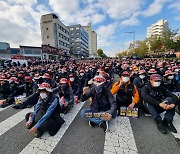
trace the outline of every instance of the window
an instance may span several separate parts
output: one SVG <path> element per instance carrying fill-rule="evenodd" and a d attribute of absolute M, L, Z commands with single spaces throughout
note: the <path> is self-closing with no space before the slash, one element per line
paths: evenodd
<path fill-rule="evenodd" d="M 73 40 L 74 40 L 74 38 L 70 39 Z"/>
<path fill-rule="evenodd" d="M 32 54 L 36 54 L 37 55 L 41 54 L 41 51 L 39 50 L 33 50 Z"/>
<path fill-rule="evenodd" d="M 75 33 L 78 35 L 79 35 L 79 32 Z"/>
<path fill-rule="evenodd" d="M 24 54 L 32 54 L 32 50 L 26 49 L 24 50 Z"/>
<path fill-rule="evenodd" d="M 70 28 L 70 30 L 73 30 L 73 28 Z"/>
<path fill-rule="evenodd" d="M 48 30 L 48 28 L 45 29 Z"/>
<path fill-rule="evenodd" d="M 75 35 L 73 33 L 70 35 Z"/>
<path fill-rule="evenodd" d="M 76 30 L 79 30 L 79 27 L 76 27 Z"/>
<path fill-rule="evenodd" d="M 46 37 L 49 38 L 49 36 Z"/>

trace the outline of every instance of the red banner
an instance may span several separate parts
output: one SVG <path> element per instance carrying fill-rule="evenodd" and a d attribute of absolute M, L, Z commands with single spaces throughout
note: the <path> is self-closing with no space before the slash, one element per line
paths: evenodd
<path fill-rule="evenodd" d="M 23 59 L 23 56 L 21 55 L 15 55 L 11 56 L 11 59 Z"/>
<path fill-rule="evenodd" d="M 64 51 L 60 49 L 47 45 L 42 45 L 42 53 L 45 53 L 57 55 L 63 55 L 64 53 Z"/>

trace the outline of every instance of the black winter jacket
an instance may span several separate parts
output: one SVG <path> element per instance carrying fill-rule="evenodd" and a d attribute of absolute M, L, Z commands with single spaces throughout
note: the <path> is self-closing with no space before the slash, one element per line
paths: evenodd
<path fill-rule="evenodd" d="M 102 92 L 100 94 L 95 92 L 95 90 L 93 86 L 91 87 L 93 88 L 90 88 L 87 94 L 83 95 L 82 96 L 82 101 L 86 101 L 88 98 L 92 97 L 92 101 L 93 101 L 91 105 L 90 106 L 90 110 L 91 108 L 92 112 L 104 112 L 108 111 L 108 113 L 112 114 L 110 115 L 114 115 L 114 114 L 116 111 L 117 105 L 116 107 L 116 102 L 111 92 L 107 88 L 103 88 Z"/>
<path fill-rule="evenodd" d="M 177 104 L 178 104 L 178 100 L 179 101 L 176 95 L 175 95 L 171 92 L 166 89 L 165 87 L 161 86 L 156 88 L 152 87 L 150 82 L 142 88 L 141 92 L 141 96 L 143 100 L 147 103 L 154 105 L 158 105 L 157 106 L 167 97 L 171 97 L 172 98 L 174 102 L 172 103 Z"/>

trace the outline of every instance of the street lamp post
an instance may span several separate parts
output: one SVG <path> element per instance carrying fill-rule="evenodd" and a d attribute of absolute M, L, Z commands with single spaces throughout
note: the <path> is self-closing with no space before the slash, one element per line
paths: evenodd
<path fill-rule="evenodd" d="M 134 46 L 133 47 L 135 46 L 135 31 L 131 31 L 133 32 L 126 32 L 124 33 L 129 33 L 133 34 L 133 42 Z"/>
<path fill-rule="evenodd" d="M 124 44 L 119 45 L 123 47 L 123 53 L 124 51 Z"/>

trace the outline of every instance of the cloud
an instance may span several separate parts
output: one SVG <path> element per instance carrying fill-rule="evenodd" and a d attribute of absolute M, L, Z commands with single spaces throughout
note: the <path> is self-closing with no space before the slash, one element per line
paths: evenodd
<path fill-rule="evenodd" d="M 137 18 L 133 17 L 130 18 L 122 21 L 121 24 L 123 26 L 133 26 L 141 24 L 140 23 L 140 22 Z"/>
<path fill-rule="evenodd" d="M 97 24 L 102 22 L 105 20 L 106 16 L 103 14 L 98 12 L 100 8 L 98 3 L 94 0 L 56 0 L 49 0 L 49 4 L 54 11 L 59 15 L 61 20 L 64 22 L 68 23 L 69 25 L 72 24 L 77 24 L 87 25 L 87 23 Z"/>
<path fill-rule="evenodd" d="M 154 1 L 144 12 L 143 10 L 143 15 L 146 17 L 152 16 L 156 14 L 160 13 L 163 7 L 163 6 L 166 2 L 170 2 L 172 0 L 154 0 Z"/>
<path fill-rule="evenodd" d="M 171 4 L 169 6 L 170 9 L 175 9 L 176 11 L 180 11 L 180 1 L 176 1 Z"/>
<path fill-rule="evenodd" d="M 105 20 L 106 16 L 102 14 L 96 14 L 92 15 L 92 24 L 95 24 L 103 22 Z"/>
<path fill-rule="evenodd" d="M 9 42 L 11 46 L 13 46 L 17 47 L 20 45 L 25 45 L 23 44 L 30 45 L 35 45 L 39 46 L 41 45 L 40 26 L 39 24 L 41 15 L 45 13 L 49 12 L 48 8 L 42 4 L 38 5 L 36 0 L 24 1 L 26 0 L 22 1 L 18 0 L 18 1 L 13 0 L 10 0 L 6 1 L 0 1 L 0 7 L 1 5 L 0 14 L 1 14 L 0 19 L 1 22 L 0 27 L 1 31 L 0 40 L 3 41 Z"/>
<path fill-rule="evenodd" d="M 134 0 L 128 3 L 127 0 L 108 0 L 104 5 L 104 10 L 106 10 L 107 14 L 113 19 L 121 19 L 131 16 L 132 14 L 140 9 L 141 9 L 142 4 L 144 4 L 144 0 Z"/>
<path fill-rule="evenodd" d="M 98 46 L 101 47 L 107 47 L 112 45 L 113 43 L 112 39 L 113 39 L 115 32 L 116 29 L 118 25 L 116 24 L 118 23 L 113 23 L 111 24 L 110 24 L 106 26 L 102 25 L 104 26 L 101 26 L 97 29 L 96 30 L 98 37 Z"/>
<path fill-rule="evenodd" d="M 176 20 L 180 20 L 180 14 L 179 16 L 180 12 L 180 1 L 175 1 L 171 4 L 170 4 L 168 8 L 174 11 L 172 12 L 176 14 L 174 18 Z"/>
<path fill-rule="evenodd" d="M 27 28 L 22 25 L 23 26 L 14 23 L 13 21 L 6 19 L 1 19 L 0 29 L 3 29 L 3 31 L 1 31 L 0 40 L 2 40 L 10 43 L 11 47 L 18 47 L 20 45 L 29 45 L 40 46 L 41 42 L 41 40 L 40 36 L 38 32 L 34 32 L 31 28 Z"/>

